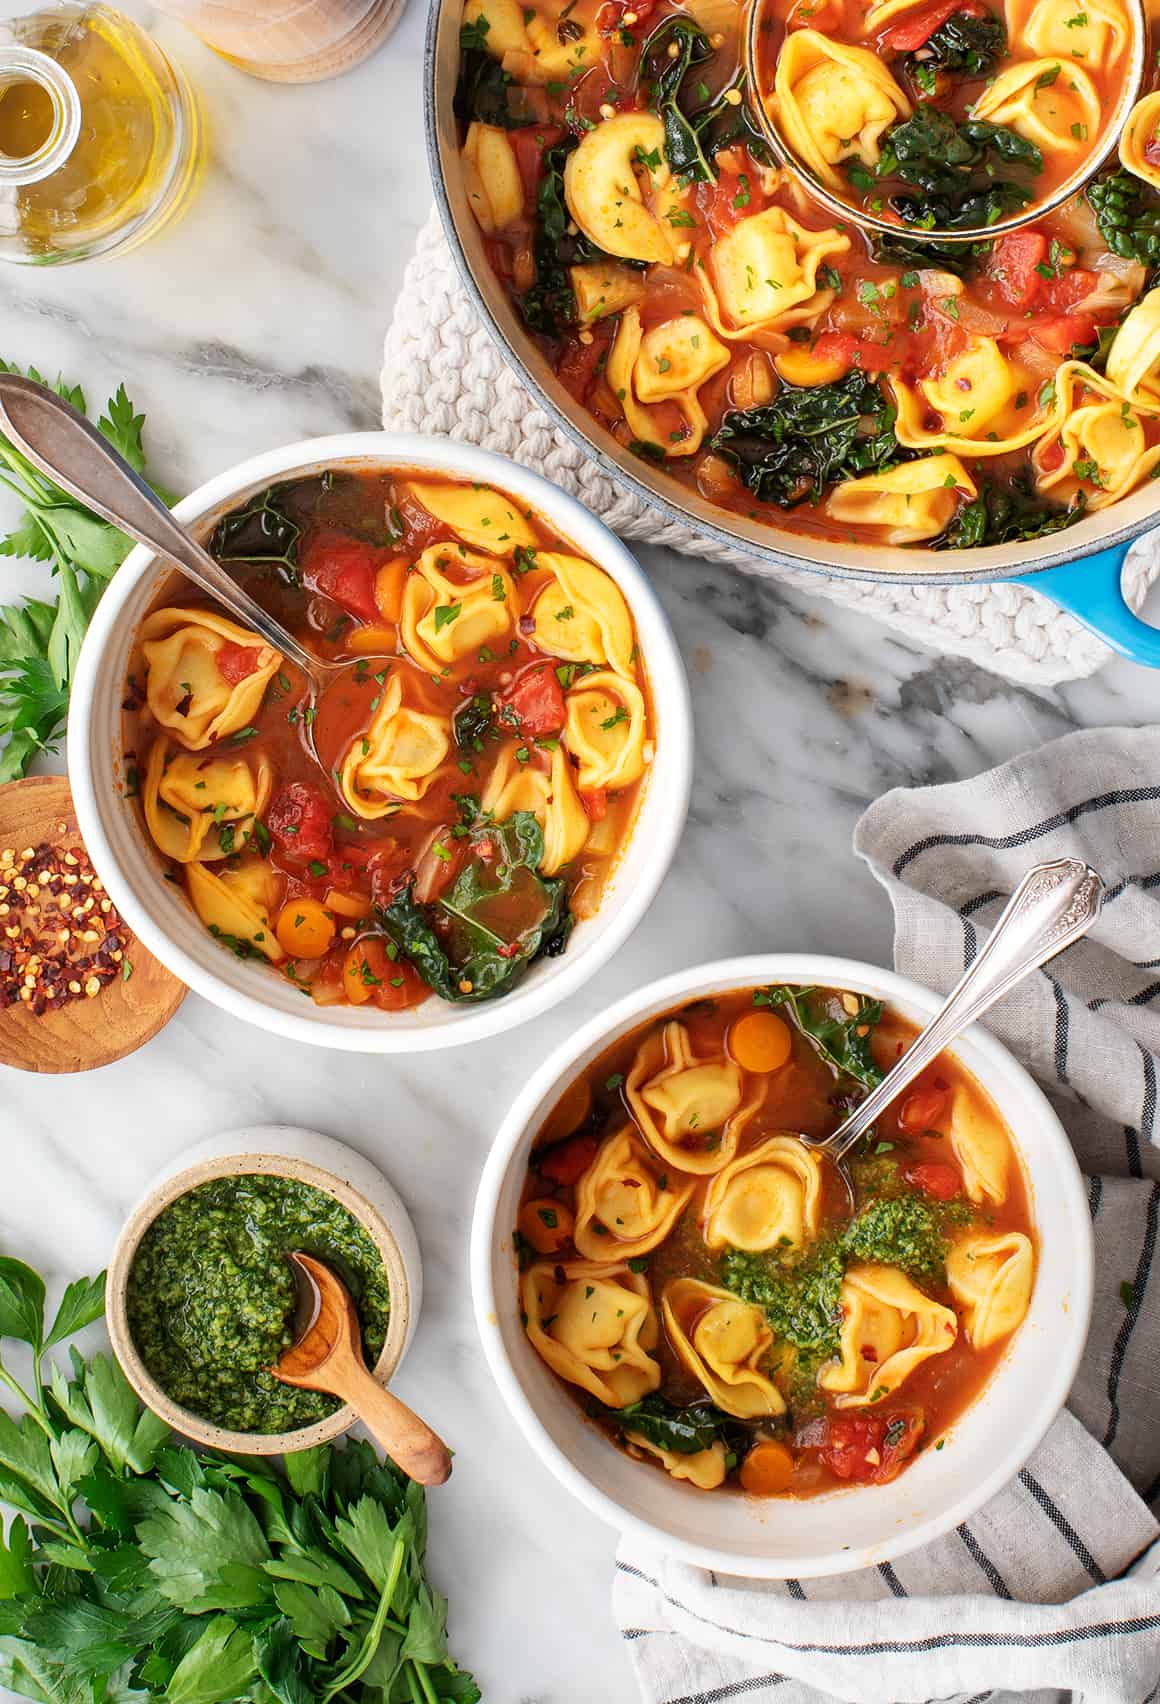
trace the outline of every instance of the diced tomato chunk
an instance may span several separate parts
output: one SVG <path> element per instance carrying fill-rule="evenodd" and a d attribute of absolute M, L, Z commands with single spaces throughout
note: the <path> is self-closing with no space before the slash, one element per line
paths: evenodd
<path fill-rule="evenodd" d="M 236 685 L 254 673 L 258 667 L 260 653 L 258 648 L 239 644 L 231 641 L 225 641 L 216 652 L 215 661 L 218 672 L 229 684 Z"/>
<path fill-rule="evenodd" d="M 368 858 L 366 868 L 370 881 L 372 898 L 375 904 L 384 907 L 388 906 L 396 896 L 405 882 L 412 863 L 411 855 L 403 845 L 394 841 L 386 841 L 376 848 Z"/>
<path fill-rule="evenodd" d="M 563 138 L 565 132 L 562 126 L 537 124 L 505 132 L 513 149 L 523 184 L 525 209 L 530 211 L 535 207 L 544 151 Z"/>
<path fill-rule="evenodd" d="M 325 529 L 309 534 L 299 555 L 303 582 L 309 590 L 321 593 L 364 622 L 378 622 L 380 615 L 374 593 L 376 571 L 388 557 L 382 548 L 331 529 Z"/>
<path fill-rule="evenodd" d="M 936 1162 L 922 1162 L 907 1169 L 904 1174 L 908 1182 L 931 1198 L 940 1201 L 950 1201 L 962 1192 L 962 1179 L 958 1169 L 948 1163 Z"/>
<path fill-rule="evenodd" d="M 328 863 L 332 853 L 331 802 L 321 787 L 308 782 L 294 781 L 282 784 L 275 793 L 266 813 L 266 825 L 283 859 L 296 864 L 306 865 L 312 862 Z M 329 877 L 329 868 L 321 874 Z"/>
<path fill-rule="evenodd" d="M 596 377 L 602 372 L 619 321 L 613 316 L 599 322 L 590 328 L 592 338 L 586 344 L 575 338 L 566 343 L 556 368 L 557 375 L 571 395 L 578 401 L 585 401 Z"/>
<path fill-rule="evenodd" d="M 564 693 L 551 663 L 535 663 L 524 670 L 507 690 L 500 711 L 501 722 L 505 720 L 504 711 L 508 709 L 515 715 L 521 733 L 534 739 L 559 732 L 564 727 L 565 715 Z"/>
<path fill-rule="evenodd" d="M 908 1095 L 902 1103 L 898 1117 L 899 1126 L 905 1131 L 917 1132 L 936 1128 L 939 1120 L 944 1114 L 947 1103 L 946 1092 L 934 1086 L 923 1086 Z"/>
<path fill-rule="evenodd" d="M 922 1411 L 910 1410 L 899 1414 L 849 1414 L 833 1417 L 827 1423 L 827 1437 L 819 1452 L 819 1458 L 837 1478 L 865 1483 L 883 1483 L 893 1479 L 915 1448 L 924 1430 Z"/>
<path fill-rule="evenodd" d="M 1004 303 L 1019 310 L 1029 308 L 1042 291 L 1044 279 L 1038 268 L 1045 264 L 1048 251 L 1048 239 L 1041 231 L 1031 228 L 1007 234 L 996 242 L 986 262 L 985 273 Z"/>
<path fill-rule="evenodd" d="M 952 16 L 961 11 L 975 16 L 977 8 L 968 0 L 935 0 L 935 3 L 920 10 L 895 25 L 882 36 L 880 45 L 889 52 L 901 54 L 914 51 L 923 45 L 935 31 Z"/>
<path fill-rule="evenodd" d="M 1097 324 L 1092 316 L 1080 313 L 1068 313 L 1057 317 L 1047 317 L 1034 319 L 1028 323 L 1027 333 L 1047 349 L 1062 355 L 1069 354 L 1073 346 L 1084 347 L 1097 339 Z"/>
<path fill-rule="evenodd" d="M 596 823 L 602 820 L 607 813 L 607 790 L 603 788 L 587 790 L 581 794 L 581 800 L 590 821 Z"/>
<path fill-rule="evenodd" d="M 539 1154 L 533 1154 L 533 1162 L 542 1176 L 552 1182 L 562 1186 L 574 1186 L 592 1163 L 599 1145 L 597 1136 L 582 1134 L 552 1145 Z"/>

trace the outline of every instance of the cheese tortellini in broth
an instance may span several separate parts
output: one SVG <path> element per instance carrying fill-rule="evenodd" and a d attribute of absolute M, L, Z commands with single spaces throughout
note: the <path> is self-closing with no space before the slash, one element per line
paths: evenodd
<path fill-rule="evenodd" d="M 733 1157 L 744 1125 L 753 1107 L 745 1101 L 744 1073 L 724 1051 L 713 1057 L 697 1058 L 686 1027 L 674 1019 L 641 1045 L 624 1089 L 635 1120 L 653 1150 L 672 1165 L 692 1174 L 718 1173 Z"/>
<path fill-rule="evenodd" d="M 647 1280 L 626 1265 L 576 1260 L 559 1265 L 538 1262 L 530 1267 L 521 1281 L 521 1298 L 529 1341 L 554 1372 L 610 1408 L 630 1406 L 658 1387 L 662 1370 L 652 1354 L 660 1337 Z"/>
<path fill-rule="evenodd" d="M 183 751 L 160 736 L 151 747 L 142 790 L 144 813 L 152 837 L 160 850 L 180 863 L 219 860 L 241 850 L 254 834 L 254 824 L 265 808 L 271 792 L 272 772 L 268 761 L 260 755 L 253 766 L 242 756 L 203 757 Z"/>
<path fill-rule="evenodd" d="M 409 656 L 432 675 L 486 646 L 506 643 L 519 614 L 515 581 L 503 562 L 462 547 L 436 543 L 425 549 L 409 574 L 404 587 L 400 634 Z"/>
<path fill-rule="evenodd" d="M 146 696 L 153 718 L 187 749 L 195 752 L 239 732 L 253 721 L 269 683 L 281 665 L 281 655 L 255 635 L 212 609 L 167 607 L 147 616 L 139 631 L 147 673 Z"/>
<path fill-rule="evenodd" d="M 638 1258 L 653 1249 L 669 1235 L 687 1205 L 693 1190 L 693 1181 L 667 1176 L 662 1165 L 630 1126 L 604 1140 L 576 1188 L 575 1246 L 582 1255 L 593 1260 Z"/>
<path fill-rule="evenodd" d="M 906 94 L 875 52 L 831 39 L 808 27 L 788 34 L 778 55 L 770 110 L 791 150 L 829 190 L 839 191 L 845 183 L 837 168 L 842 161 L 855 159 L 870 167 L 878 162 L 882 135 L 895 120 L 908 117 L 912 109 Z"/>
<path fill-rule="evenodd" d="M 415 710 L 404 704 L 404 688 L 399 672 L 392 672 L 382 690 L 380 702 L 367 732 L 354 737 L 341 767 L 340 780 L 342 794 L 351 811 L 363 819 L 374 820 L 397 812 L 405 802 L 419 802 L 432 784 L 451 747 L 450 719 L 444 715 Z"/>
<path fill-rule="evenodd" d="M 867 1264 L 848 1267 L 841 1288 L 842 1323 L 840 1360 L 820 1372 L 819 1385 L 833 1393 L 838 1408 L 866 1406 L 895 1391 L 924 1360 L 951 1349 L 959 1327 L 954 1311 L 931 1299 L 897 1268 Z"/>
<path fill-rule="evenodd" d="M 544 856 L 540 867 L 543 875 L 555 875 L 581 851 L 588 837 L 589 819 L 573 782 L 570 762 L 565 748 L 559 743 L 550 755 L 545 754 L 546 768 L 529 756 L 520 758 L 521 747 L 509 740 L 497 758 L 481 798 L 481 808 L 499 822 L 522 810 L 535 814 L 544 837 Z"/>
<path fill-rule="evenodd" d="M 740 1300 L 727 1290 L 694 1279 L 682 1278 L 667 1283 L 662 1296 L 662 1314 L 671 1347 L 716 1405 L 725 1412 L 743 1419 L 784 1414 L 785 1401 L 766 1370 L 773 1346 L 773 1335 L 760 1308 Z"/>
<path fill-rule="evenodd" d="M 634 631 L 625 597 L 610 576 L 591 562 L 575 556 L 541 551 L 536 555 L 536 567 L 552 576 L 534 600 L 532 637 L 539 649 L 567 660 L 609 668 L 628 679 L 633 678 Z"/>
<path fill-rule="evenodd" d="M 947 1280 L 956 1303 L 964 1312 L 967 1333 L 974 1348 L 984 1349 L 1010 1335 L 1021 1324 L 1029 1305 L 1034 1275 L 1034 1252 L 1030 1239 L 1020 1231 L 993 1232 L 973 1230 L 956 1239 L 947 1260 Z"/>
<path fill-rule="evenodd" d="M 714 1176 L 704 1199 L 703 1233 L 706 1246 L 714 1250 L 728 1246 L 749 1251 L 801 1246 L 816 1233 L 820 1217 L 823 1189 L 820 1157 L 795 1137 L 777 1134 L 757 1144 Z"/>

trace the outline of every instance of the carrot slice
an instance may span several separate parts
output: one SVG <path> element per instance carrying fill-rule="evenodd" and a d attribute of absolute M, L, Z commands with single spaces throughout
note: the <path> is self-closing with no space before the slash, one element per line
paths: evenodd
<path fill-rule="evenodd" d="M 327 892 L 324 903 L 326 909 L 342 916 L 357 919 L 366 916 L 371 909 L 372 901 L 368 895 L 346 893 L 332 887 Z"/>
<path fill-rule="evenodd" d="M 523 1237 L 539 1254 L 555 1254 L 570 1242 L 575 1222 L 572 1210 L 561 1202 L 549 1198 L 527 1201 L 520 1210 L 518 1217 L 518 1229 Z"/>
<path fill-rule="evenodd" d="M 774 1012 L 756 1011 L 747 1014 L 735 1022 L 729 1031 L 728 1048 L 733 1060 L 744 1069 L 755 1073 L 768 1074 L 781 1068 L 790 1057 L 792 1040 L 788 1024 Z"/>
<path fill-rule="evenodd" d="M 750 1494 L 760 1496 L 778 1495 L 787 1489 L 793 1472 L 794 1458 L 789 1448 L 781 1443 L 771 1440 L 758 1442 L 746 1455 L 741 1465 L 739 1477 L 742 1488 Z"/>
<path fill-rule="evenodd" d="M 318 901 L 307 898 L 288 901 L 279 914 L 275 932 L 280 945 L 291 957 L 319 958 L 329 949 L 335 933 L 334 921 Z"/>

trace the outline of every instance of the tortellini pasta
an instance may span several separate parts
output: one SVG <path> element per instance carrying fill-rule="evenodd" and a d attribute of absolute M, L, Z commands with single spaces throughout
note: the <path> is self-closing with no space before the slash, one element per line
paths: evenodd
<path fill-rule="evenodd" d="M 756 1103 L 746 1103 L 742 1069 L 723 1051 L 706 1060 L 695 1056 L 687 1029 L 678 1020 L 670 1020 L 659 1034 L 651 1036 L 641 1045 L 625 1083 L 625 1094 L 636 1123 L 655 1152 L 671 1165 L 693 1174 L 715 1174 L 733 1159 L 741 1132 Z"/>
<path fill-rule="evenodd" d="M 1154 92 L 1136 103 L 1128 117 L 1121 135 L 1119 146 L 1120 159 L 1125 168 L 1155 189 L 1160 190 L 1160 92 Z"/>
<path fill-rule="evenodd" d="M 777 1247 L 800 1247 L 817 1231 L 822 1207 L 822 1178 L 820 1157 L 792 1135 L 774 1135 L 734 1160 L 713 1178 L 704 1200 L 702 1230 L 705 1243 L 712 1251 L 729 1246 L 756 1253 Z"/>
<path fill-rule="evenodd" d="M 529 758 L 521 762 L 515 742 L 508 742 L 489 774 L 480 807 L 497 821 L 503 821 L 517 811 L 530 811 L 536 816 L 544 837 L 544 854 L 539 872 L 548 876 L 556 874 L 582 850 L 588 835 L 589 819 L 572 780 L 570 761 L 562 744 L 551 753 L 546 771 Z"/>
<path fill-rule="evenodd" d="M 523 211 L 523 186 L 516 157 L 506 132 L 499 127 L 473 122 L 468 128 L 460 158 L 462 179 L 469 206 L 484 233 L 490 235 L 505 228 L 521 216 Z"/>
<path fill-rule="evenodd" d="M 567 691 L 565 735 L 569 750 L 578 762 L 578 782 L 582 791 L 622 789 L 639 779 L 645 768 L 646 711 L 643 694 L 637 684 L 627 677 L 607 668 L 582 677 Z"/>
<path fill-rule="evenodd" d="M 757 331 L 780 332 L 791 326 L 816 320 L 834 301 L 835 290 L 818 286 L 818 269 L 850 250 L 850 237 L 833 227 L 812 231 L 782 209 L 775 206 L 743 219 L 717 239 L 710 253 L 707 269 L 699 271 L 708 316 L 717 334 L 727 340 L 750 339 Z"/>
<path fill-rule="evenodd" d="M 725 1446 L 719 1439 L 705 1449 L 687 1454 L 679 1454 L 654 1443 L 638 1432 L 625 1430 L 624 1436 L 627 1443 L 657 1458 L 668 1473 L 675 1479 L 687 1481 L 702 1490 L 714 1490 L 724 1483 L 728 1470 Z"/>
<path fill-rule="evenodd" d="M 272 963 L 279 964 L 286 956 L 276 938 L 270 919 L 270 910 L 274 902 L 274 876 L 266 860 L 253 856 L 244 858 L 236 865 L 228 864 L 215 872 L 199 861 L 185 865 L 186 888 L 192 906 L 206 928 L 241 958 L 263 956 Z"/>
<path fill-rule="evenodd" d="M 939 536 L 949 524 L 961 498 L 977 496 L 977 486 L 956 456 L 945 454 L 919 459 L 836 485 L 825 502 L 826 513 L 837 523 L 876 528 L 884 544 L 914 543 Z"/>
<path fill-rule="evenodd" d="M 769 108 L 789 149 L 832 192 L 844 188 L 844 179 L 837 168 L 841 161 L 855 158 L 870 167 L 878 163 L 882 135 L 893 122 L 909 117 L 912 108 L 906 95 L 875 51 L 830 39 L 812 28 L 792 31 L 780 46 Z"/>
<path fill-rule="evenodd" d="M 840 1360 L 822 1369 L 817 1382 L 833 1395 L 838 1408 L 865 1406 L 897 1390 L 922 1362 L 949 1349 L 956 1340 L 958 1327 L 955 1312 L 926 1296 L 898 1268 L 868 1264 L 848 1266 L 840 1291 L 843 1320 L 840 1336 Z"/>
<path fill-rule="evenodd" d="M 1025 1317 L 1029 1304 L 1034 1273 L 1034 1254 L 1030 1238 L 1016 1230 L 994 1233 L 974 1228 L 954 1242 L 947 1259 L 947 1281 L 955 1301 L 964 1314 L 968 1339 L 976 1349 L 985 1349 L 1012 1333 Z"/>
<path fill-rule="evenodd" d="M 666 1175 L 641 1139 L 630 1126 L 606 1138 L 576 1188 L 575 1246 L 582 1255 L 593 1260 L 628 1260 L 648 1253 L 670 1233 L 691 1197 L 693 1182 Z"/>
<path fill-rule="evenodd" d="M 405 705 L 401 676 L 394 671 L 385 683 L 369 729 L 354 738 L 343 760 L 339 777 L 342 794 L 351 811 L 366 820 L 376 820 L 398 811 L 404 802 L 418 802 L 429 789 L 451 748 L 450 719 L 444 715 L 416 710 Z"/>
<path fill-rule="evenodd" d="M 733 1295 L 730 1291 L 690 1278 L 677 1278 L 666 1284 L 662 1298 L 662 1314 L 669 1341 L 676 1354 L 718 1407 L 737 1418 L 750 1419 L 784 1414 L 786 1403 L 766 1369 L 773 1346 L 773 1334 L 760 1308 Z"/>
<path fill-rule="evenodd" d="M 257 713 L 267 686 L 282 662 L 281 655 L 251 632 L 210 609 L 170 607 L 152 612 L 141 625 L 140 634 L 147 672 L 146 693 L 149 709 L 157 722 L 190 751 L 200 750 L 245 728 Z M 244 674 L 234 667 L 228 676 L 220 671 L 217 660 L 227 646 L 226 656 L 237 662 L 239 651 L 251 653 L 252 668 Z"/>
<path fill-rule="evenodd" d="M 1067 363 L 1055 376 L 1063 413 L 1055 427 L 1036 444 L 1032 456 L 1037 490 L 1070 500 L 1082 489 L 1088 509 L 1096 510 L 1118 500 L 1151 475 L 1160 460 L 1160 445 L 1148 446 L 1141 417 L 1108 382 L 1081 363 Z"/>
<path fill-rule="evenodd" d="M 1101 128 L 1101 106 L 1099 94 L 1090 76 L 1076 61 L 1045 57 L 1016 63 L 999 72 L 983 91 L 972 108 L 972 116 L 1013 130 L 1025 139 L 1037 145 L 1046 158 L 1083 152 L 1097 137 Z"/>
<path fill-rule="evenodd" d="M 409 574 L 404 587 L 400 631 L 405 649 L 416 662 L 433 674 L 487 645 L 507 640 L 519 613 L 515 583 L 506 566 L 498 560 L 444 544 L 427 546 Z"/>
<path fill-rule="evenodd" d="M 253 769 L 245 757 L 202 757 L 176 749 L 163 737 L 156 738 L 150 751 L 142 791 L 142 802 L 149 831 L 160 850 L 180 863 L 217 860 L 242 850 L 253 834 L 254 823 L 264 810 L 272 789 L 272 771 L 266 758 L 260 755 Z"/>
<path fill-rule="evenodd" d="M 1133 408 L 1151 414 L 1160 413 L 1160 288 L 1152 288 L 1140 299 L 1126 316 L 1115 335 L 1108 353 L 1106 364 L 1106 377 Z"/>
<path fill-rule="evenodd" d="M 465 28 L 473 28 L 481 35 L 487 51 L 501 59 L 505 53 L 527 49 L 528 42 L 524 11 L 518 0 L 465 0 L 461 22 Z"/>
<path fill-rule="evenodd" d="M 568 159 L 564 174 L 564 192 L 568 210 L 579 229 L 602 251 L 617 258 L 663 264 L 672 262 L 676 255 L 672 226 L 646 202 L 640 181 L 644 180 L 652 194 L 666 189 L 671 174 L 665 161 L 664 124 L 656 114 L 641 109 L 608 117 L 586 133 Z"/>
<path fill-rule="evenodd" d="M 638 441 L 649 443 L 671 458 L 693 455 L 702 443 L 709 423 L 698 399 L 699 388 L 730 362 L 729 350 L 714 334 L 705 320 L 694 314 L 683 314 L 642 331 L 639 311 L 634 305 L 623 312 L 606 368 L 606 378 L 621 404 L 628 426 Z M 675 418 L 683 419 L 683 426 L 673 426 Z"/>
<path fill-rule="evenodd" d="M 1128 47 L 1132 29 L 1121 0 L 1084 0 L 1081 6 L 1070 0 L 1007 0 L 1009 39 L 1021 41 L 1033 54 L 1041 57 L 1080 60 L 1086 68 L 1108 68 Z"/>
<path fill-rule="evenodd" d="M 552 577 L 539 593 L 532 608 L 532 639 L 539 649 L 568 661 L 593 664 L 631 679 L 634 675 L 634 633 L 632 620 L 622 592 L 608 574 L 584 558 L 542 551 L 536 555 L 536 568 L 548 571 Z"/>
<path fill-rule="evenodd" d="M 1026 446 L 1045 433 L 1060 413 L 1055 384 L 1035 381 L 1017 362 L 1004 354 L 993 338 L 977 335 L 934 376 L 919 379 L 915 388 L 898 375 L 890 375 L 898 412 L 895 428 L 899 442 L 912 449 L 952 449 L 978 456 L 993 456 Z M 931 424 L 932 410 L 937 423 Z"/>
<path fill-rule="evenodd" d="M 509 558 L 519 549 L 535 546 L 536 536 L 526 517 L 511 497 L 483 484 L 459 484 L 411 480 L 407 489 L 429 513 L 452 530 L 473 549 Z M 444 553 L 451 547 L 441 546 Z"/>
<path fill-rule="evenodd" d="M 964 1190 L 969 1199 L 977 1204 L 986 1201 L 1001 1204 L 1006 1200 L 1010 1156 L 1002 1125 L 993 1108 L 976 1098 L 976 1092 L 959 1084 L 953 1091 L 950 1104 L 949 1135 L 953 1152 L 962 1172 Z"/>
<path fill-rule="evenodd" d="M 625 1265 L 573 1260 L 563 1264 L 535 1263 L 523 1274 L 520 1298 L 529 1339 L 549 1368 L 611 1409 L 628 1406 L 658 1388 L 662 1370 L 652 1355 L 660 1336 L 646 1278 Z"/>

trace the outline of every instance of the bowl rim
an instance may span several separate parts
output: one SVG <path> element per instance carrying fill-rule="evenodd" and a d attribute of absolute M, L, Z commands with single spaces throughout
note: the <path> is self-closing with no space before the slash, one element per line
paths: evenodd
<path fill-rule="evenodd" d="M 550 978 L 524 980 L 508 996 L 476 1005 L 451 1007 L 435 1025 L 394 1024 L 390 1013 L 367 1017 L 361 1009 L 280 1007 L 262 996 L 257 978 L 246 988 L 230 981 L 231 962 L 216 942 L 190 950 L 172 938 L 122 869 L 104 826 L 104 776 L 94 751 L 100 732 L 93 723 L 93 705 L 111 659 L 121 666 L 125 607 L 157 568 L 155 554 L 137 544 L 113 578 L 90 624 L 75 671 L 68 724 L 67 759 L 80 833 L 103 883 L 129 926 L 151 952 L 188 986 L 231 1014 L 289 1039 L 346 1051 L 384 1054 L 434 1051 L 477 1041 L 539 1016 L 576 992 L 618 951 L 644 916 L 667 873 L 683 832 L 692 784 L 693 728 L 689 687 L 681 653 L 658 595 L 628 547 L 589 509 L 541 475 L 501 455 L 450 439 L 374 430 L 302 440 L 258 454 L 212 477 L 173 507 L 176 518 L 190 525 L 269 483 L 324 464 L 398 467 L 487 482 L 535 506 L 578 552 L 592 557 L 626 593 L 635 626 L 643 619 L 651 629 L 646 664 L 663 745 L 664 785 L 651 772 L 617 869 L 635 844 L 642 865 L 622 887 L 615 910 L 602 906 L 592 919 L 596 931 L 553 964 Z M 641 833 L 646 810 L 650 816 L 647 839 Z"/>
<path fill-rule="evenodd" d="M 218 1178 L 260 1175 L 281 1177 L 304 1183 L 337 1200 L 372 1238 L 386 1268 L 390 1299 L 387 1338 L 371 1372 L 378 1383 L 387 1386 L 408 1345 L 412 1322 L 412 1293 L 406 1262 L 394 1228 L 386 1217 L 360 1190 L 324 1166 L 293 1156 L 242 1146 L 230 1152 L 201 1158 L 154 1181 L 136 1203 L 118 1234 L 107 1272 L 105 1318 L 112 1348 L 124 1374 L 142 1402 L 176 1431 L 200 1446 L 238 1454 L 265 1455 L 292 1453 L 333 1441 L 351 1428 L 358 1416 L 344 1403 L 331 1415 L 308 1426 L 275 1433 L 251 1433 L 221 1427 L 175 1402 L 148 1370 L 138 1350 L 129 1325 L 127 1292 L 130 1274 L 144 1234 L 166 1208 L 201 1185 Z"/>
<path fill-rule="evenodd" d="M 1027 1398 L 1025 1421 L 1014 1440 L 996 1447 L 996 1465 L 938 1511 L 859 1552 L 850 1548 L 791 1559 L 757 1557 L 686 1540 L 625 1510 L 573 1465 L 544 1425 L 507 1357 L 496 1322 L 514 1298 L 497 1296 L 492 1273 L 500 1201 L 515 1156 L 544 1097 L 565 1086 L 571 1068 L 590 1049 L 688 997 L 726 989 L 777 982 L 847 988 L 934 1013 L 945 998 L 912 979 L 867 963 L 826 954 L 788 951 L 738 956 L 693 966 L 644 985 L 586 1024 L 551 1052 L 515 1099 L 495 1136 L 480 1178 L 472 1224 L 469 1267 L 476 1326 L 490 1370 L 512 1417 L 545 1466 L 588 1510 L 623 1533 L 675 1557 L 718 1572 L 754 1578 L 814 1577 L 847 1572 L 897 1558 L 925 1545 L 969 1518 L 1017 1474 L 1031 1456 L 1064 1405 L 1087 1341 L 1094 1290 L 1094 1241 L 1081 1172 L 1062 1123 L 1034 1079 L 1002 1043 L 976 1023 L 948 1051 L 966 1050 L 1011 1079 L 1012 1085 L 1038 1103 L 1042 1114 L 1041 1133 L 1053 1151 L 1041 1164 L 1053 1163 L 1069 1218 L 1086 1230 L 1074 1258 L 1068 1328 L 1051 1372 Z M 1035 1181 L 1029 1151 L 1015 1138 L 1029 1184 Z M 987 1381 L 990 1387 L 1002 1376 L 1002 1358 Z"/>

